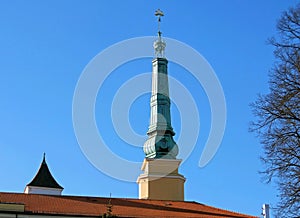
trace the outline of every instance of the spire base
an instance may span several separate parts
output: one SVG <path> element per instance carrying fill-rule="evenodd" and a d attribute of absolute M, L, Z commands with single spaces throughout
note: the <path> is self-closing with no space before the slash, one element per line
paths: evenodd
<path fill-rule="evenodd" d="M 145 158 L 141 170 L 145 172 L 138 177 L 137 182 L 139 185 L 139 198 L 142 199 L 165 200 L 178 201 L 184 201 L 184 184 L 186 180 L 184 176 L 178 173 L 178 169 L 182 160 L 175 159 L 177 160 L 167 159 L 155 159 Z"/>

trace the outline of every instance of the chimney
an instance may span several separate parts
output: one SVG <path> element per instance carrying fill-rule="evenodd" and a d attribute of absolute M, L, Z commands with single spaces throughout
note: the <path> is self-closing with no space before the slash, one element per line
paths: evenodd
<path fill-rule="evenodd" d="M 263 218 L 270 218 L 269 211 L 269 204 L 263 204 L 262 207 L 262 212 Z"/>

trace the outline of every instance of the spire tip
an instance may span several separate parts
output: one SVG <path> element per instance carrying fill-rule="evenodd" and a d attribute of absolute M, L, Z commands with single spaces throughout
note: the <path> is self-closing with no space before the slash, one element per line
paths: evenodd
<path fill-rule="evenodd" d="M 46 155 L 45 151 L 43 154 L 43 163 L 46 163 L 45 157 L 46 159 L 45 155 L 46 157 Z"/>
<path fill-rule="evenodd" d="M 166 44 L 162 39 L 161 34 L 162 36 L 162 32 L 160 30 L 161 17 L 165 15 L 164 14 L 160 9 L 157 9 L 155 12 L 155 16 L 159 17 L 158 18 L 158 38 L 154 43 L 155 56 L 158 57 L 164 58 L 164 52 L 166 45 Z"/>

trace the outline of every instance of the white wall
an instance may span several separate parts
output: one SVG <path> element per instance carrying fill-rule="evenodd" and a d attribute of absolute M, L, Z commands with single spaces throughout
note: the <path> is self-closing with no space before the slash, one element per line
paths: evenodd
<path fill-rule="evenodd" d="M 53 195 L 61 195 L 62 191 L 62 189 L 51 188 L 43 187 L 27 186 L 26 187 L 24 191 L 25 194 L 36 194 Z"/>

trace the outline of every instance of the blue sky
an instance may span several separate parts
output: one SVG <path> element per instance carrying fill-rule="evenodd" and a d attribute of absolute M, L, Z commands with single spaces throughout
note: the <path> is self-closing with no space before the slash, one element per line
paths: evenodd
<path fill-rule="evenodd" d="M 262 154 L 262 149 L 254 135 L 248 132 L 249 123 L 253 118 L 248 104 L 255 100 L 258 93 L 266 93 L 268 89 L 268 73 L 274 61 L 272 52 L 273 48 L 266 43 L 267 38 L 276 35 L 275 25 L 282 12 L 291 6 L 295 5 L 297 1 L 232 1 L 160 1 L 156 0 L 100 1 L 14 1 L 5 0 L 0 2 L 0 90 L 1 105 L 0 110 L 0 191 L 23 192 L 25 185 L 32 179 L 41 163 L 43 152 L 47 153 L 47 161 L 52 172 L 59 183 L 65 188 L 64 195 L 79 195 L 106 196 L 136 198 L 138 194 L 137 184 L 118 180 L 110 177 L 97 170 L 87 159 L 81 151 L 74 132 L 72 120 L 72 101 L 76 84 L 83 70 L 92 58 L 110 45 L 129 38 L 156 35 L 157 25 L 154 12 L 158 7 L 165 12 L 162 25 L 163 36 L 172 38 L 182 41 L 195 49 L 206 58 L 216 72 L 224 91 L 227 107 L 227 125 L 222 143 L 217 153 L 211 162 L 203 168 L 198 167 L 198 162 L 208 136 L 210 125 L 210 112 L 209 103 L 204 91 L 187 71 L 173 63 L 169 63 L 169 74 L 184 84 L 194 98 L 199 109 L 201 127 L 196 146 L 189 158 L 182 165 L 180 171 L 187 179 L 185 186 L 186 200 L 199 202 L 213 206 L 260 216 L 262 203 L 268 203 L 275 207 L 277 193 L 275 184 L 263 184 L 258 171 L 264 169 L 258 157 Z M 111 146 L 111 150 L 126 159 L 142 161 L 144 156 L 141 148 L 128 145 L 114 131 L 110 115 L 110 105 L 115 93 L 122 84 L 134 76 L 151 70 L 151 57 L 128 63 L 112 72 L 98 94 L 96 105 L 96 115 L 98 128 L 106 143 Z M 136 100 L 130 109 L 129 118 L 132 127 L 137 133 L 145 135 L 148 127 L 149 113 L 149 95 L 145 94 Z M 172 122 L 175 132 L 180 133 L 180 109 L 172 105 Z"/>

